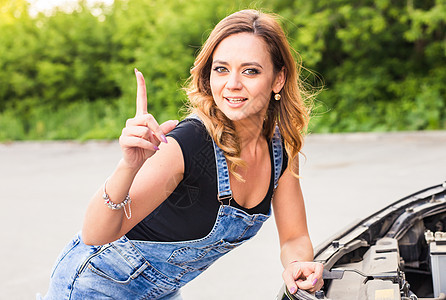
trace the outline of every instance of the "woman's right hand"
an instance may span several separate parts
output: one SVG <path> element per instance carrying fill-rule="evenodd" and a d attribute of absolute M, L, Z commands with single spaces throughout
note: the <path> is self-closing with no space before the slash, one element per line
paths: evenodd
<path fill-rule="evenodd" d="M 147 98 L 145 81 L 142 73 L 135 68 L 135 73 L 137 81 L 136 114 L 134 118 L 128 119 L 120 137 L 119 140 L 123 155 L 123 160 L 129 168 L 137 170 L 142 166 L 144 162 L 159 150 L 158 146 L 162 142 L 167 143 L 166 134 L 172 130 L 178 123 L 178 121 L 171 120 L 159 125 L 155 118 L 147 112 Z"/>

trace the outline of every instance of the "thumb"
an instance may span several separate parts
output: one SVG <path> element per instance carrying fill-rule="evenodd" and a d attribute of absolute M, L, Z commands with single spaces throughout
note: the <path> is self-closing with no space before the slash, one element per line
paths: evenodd
<path fill-rule="evenodd" d="M 162 133 L 166 134 L 168 133 L 176 127 L 179 122 L 178 120 L 170 120 L 165 122 L 160 125 L 160 129 L 164 132 Z"/>

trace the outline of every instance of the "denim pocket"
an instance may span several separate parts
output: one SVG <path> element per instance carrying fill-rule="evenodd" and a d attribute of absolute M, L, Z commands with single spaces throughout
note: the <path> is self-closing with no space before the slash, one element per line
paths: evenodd
<path fill-rule="evenodd" d="M 220 257 L 238 246 L 244 243 L 244 241 L 240 242 L 232 243 L 222 240 L 221 240 L 203 247 L 194 247 L 193 245 L 184 247 L 173 251 L 167 261 L 168 262 L 177 266 L 189 269 L 201 269 L 205 268 L 211 264 Z"/>
<path fill-rule="evenodd" d="M 76 235 L 63 249 L 59 255 L 52 269 L 51 274 L 51 278 L 53 277 L 56 270 L 59 265 L 64 258 L 79 244 L 80 240 L 80 236 L 81 235 L 77 234 Z"/>
<path fill-rule="evenodd" d="M 110 246 L 96 255 L 93 256 L 88 263 L 87 268 L 94 273 L 104 278 L 119 284 L 127 284 L 132 280 L 138 277 L 148 266 L 148 262 L 141 261 L 139 265 L 134 265 L 129 262 L 121 253 L 112 246 Z"/>

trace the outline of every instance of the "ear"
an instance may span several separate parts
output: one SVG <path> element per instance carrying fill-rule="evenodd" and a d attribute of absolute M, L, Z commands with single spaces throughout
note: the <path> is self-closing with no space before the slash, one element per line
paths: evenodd
<path fill-rule="evenodd" d="M 274 93 L 279 93 L 282 89 L 285 83 L 286 79 L 286 71 L 285 67 L 282 67 L 282 68 L 277 74 L 273 84 L 273 89 L 272 89 Z"/>

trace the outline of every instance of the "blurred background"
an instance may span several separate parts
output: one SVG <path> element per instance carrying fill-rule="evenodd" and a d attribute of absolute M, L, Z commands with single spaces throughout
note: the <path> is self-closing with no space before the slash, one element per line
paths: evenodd
<path fill-rule="evenodd" d="M 182 90 L 197 52 L 215 24 L 225 16 L 237 10 L 251 8 L 277 13 L 302 66 L 302 76 L 310 93 L 320 91 L 314 101 L 313 118 L 310 129 L 313 133 L 373 131 L 430 130 L 446 129 L 446 0 L 409 0 L 405 1 L 373 0 L 352 1 L 348 0 L 248 0 L 108 0 L 104 1 L 48 0 L 0 0 L 0 141 L 64 139 L 113 139 L 119 136 L 125 120 L 134 113 L 135 85 L 133 70 L 135 66 L 145 74 L 148 87 L 150 111 L 161 121 L 182 116 L 181 108 L 186 98 Z"/>
<path fill-rule="evenodd" d="M 446 0 L 413 0 L 401 1 L 379 0 L 259 0 L 255 1 L 205 0 L 88 0 L 0 0 L 0 204 L 1 248 L 0 299 L 33 299 L 36 292 L 46 292 L 52 265 L 60 250 L 81 227 L 84 212 L 90 197 L 112 171 L 121 154 L 116 140 L 127 118 L 133 117 L 135 110 L 136 82 L 132 70 L 136 67 L 145 74 L 149 98 L 149 110 L 160 122 L 173 118 L 181 118 L 186 97 L 182 90 L 197 52 L 215 24 L 225 16 L 240 9 L 251 8 L 277 13 L 302 66 L 302 78 L 309 93 L 315 93 L 313 115 L 301 165 L 302 182 L 306 203 L 310 234 L 315 246 L 355 220 L 366 216 L 402 197 L 428 186 L 441 183 L 446 177 Z M 274 222 L 270 220 L 255 239 L 222 259 L 184 290 L 185 299 L 273 299 L 282 284 L 278 240 Z"/>

